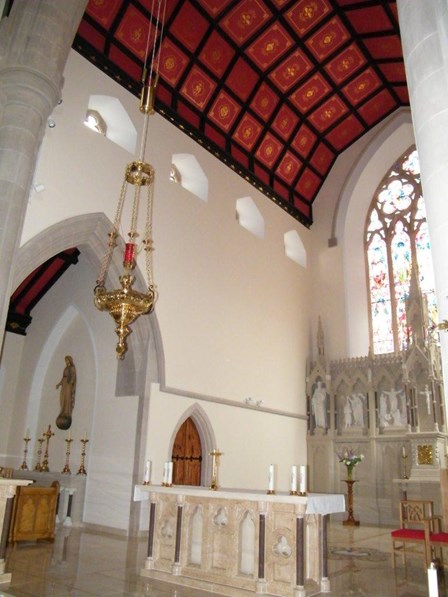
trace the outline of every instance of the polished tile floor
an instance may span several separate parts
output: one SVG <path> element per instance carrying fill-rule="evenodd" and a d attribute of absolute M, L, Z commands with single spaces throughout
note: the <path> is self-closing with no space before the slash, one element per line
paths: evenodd
<path fill-rule="evenodd" d="M 126 540 L 75 529 L 62 529 L 58 531 L 55 544 L 33 543 L 23 543 L 14 548 L 8 548 L 6 570 L 13 573 L 11 585 L 0 585 L 0 596 L 31 597 L 47 597 L 206 597 L 209 593 L 141 578 L 139 571 L 145 558 L 146 544 L 144 540 Z M 406 570 L 400 565 L 395 574 L 391 565 L 389 529 L 366 526 L 355 528 L 343 527 L 339 522 L 331 522 L 329 526 L 329 572 L 333 597 L 426 597 L 428 593 L 425 573 L 421 559 L 414 557 L 409 557 Z M 439 596 L 445 595 L 445 590 Z"/>

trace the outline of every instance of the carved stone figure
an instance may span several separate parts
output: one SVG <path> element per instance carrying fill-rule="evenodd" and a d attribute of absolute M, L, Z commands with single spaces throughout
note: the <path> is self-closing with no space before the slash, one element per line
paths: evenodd
<path fill-rule="evenodd" d="M 391 389 L 390 391 L 383 391 L 380 396 L 379 415 L 379 422 L 381 427 L 396 426 L 406 426 L 406 418 L 404 404 L 404 396 L 402 390 Z"/>
<path fill-rule="evenodd" d="M 354 394 L 350 397 L 353 413 L 354 425 L 357 426 L 364 427 L 364 395 L 357 393 L 359 394 Z"/>
<path fill-rule="evenodd" d="M 317 381 L 316 387 L 313 394 L 312 399 L 312 414 L 314 415 L 316 427 L 327 428 L 327 419 L 326 398 L 327 400 L 326 390 L 325 386 L 323 386 L 321 381 Z"/>
<path fill-rule="evenodd" d="M 346 399 L 343 410 L 344 410 L 344 426 L 346 429 L 351 427 L 353 422 L 353 415 L 352 404 L 349 396 L 346 396 Z"/>
<path fill-rule="evenodd" d="M 75 402 L 76 382 L 76 370 L 73 359 L 69 354 L 65 358 L 66 367 L 65 366 L 61 380 L 56 386 L 56 389 L 60 388 L 60 408 L 61 410 L 56 420 L 56 424 L 59 429 L 65 430 L 70 428 L 72 421 L 72 414 Z"/>

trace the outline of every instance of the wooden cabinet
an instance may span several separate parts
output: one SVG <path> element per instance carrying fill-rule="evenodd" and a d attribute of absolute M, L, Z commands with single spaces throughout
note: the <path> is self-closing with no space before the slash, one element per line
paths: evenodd
<path fill-rule="evenodd" d="M 59 491 L 59 484 L 56 480 L 50 487 L 28 486 L 24 486 L 18 487 L 14 501 L 12 518 L 9 537 L 10 542 L 15 543 L 19 541 L 54 540 L 55 534 L 55 521 Z"/>

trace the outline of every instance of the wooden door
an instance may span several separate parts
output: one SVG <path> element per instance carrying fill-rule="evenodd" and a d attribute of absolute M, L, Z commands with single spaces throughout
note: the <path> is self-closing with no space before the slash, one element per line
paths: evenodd
<path fill-rule="evenodd" d="M 173 485 L 190 485 L 199 486 L 201 483 L 201 473 L 202 451 L 200 436 L 193 420 L 189 417 L 182 425 L 177 434 L 174 442 L 172 455 L 173 467 Z"/>

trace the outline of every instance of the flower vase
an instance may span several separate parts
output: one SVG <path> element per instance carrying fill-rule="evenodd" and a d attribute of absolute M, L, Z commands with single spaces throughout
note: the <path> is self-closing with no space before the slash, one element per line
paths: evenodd
<path fill-rule="evenodd" d="M 353 469 L 349 467 L 347 467 L 347 480 L 352 480 L 353 478 Z"/>

